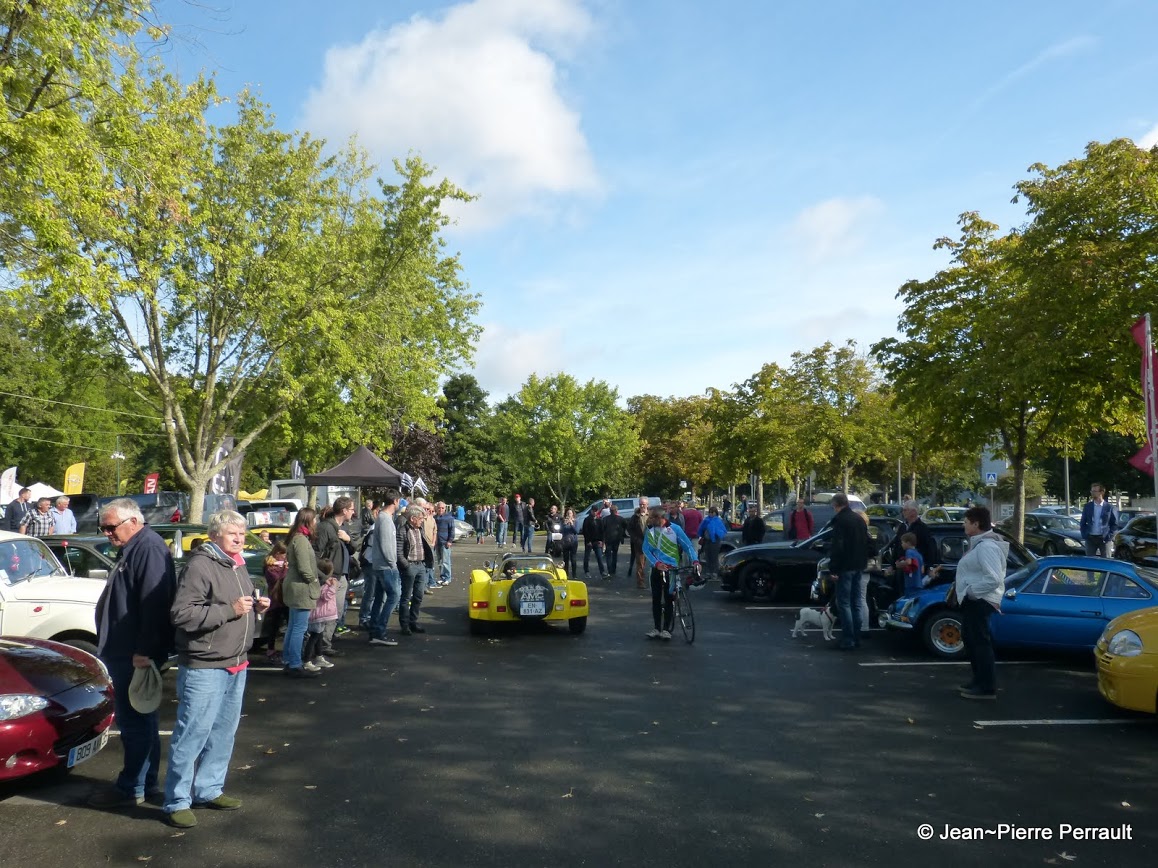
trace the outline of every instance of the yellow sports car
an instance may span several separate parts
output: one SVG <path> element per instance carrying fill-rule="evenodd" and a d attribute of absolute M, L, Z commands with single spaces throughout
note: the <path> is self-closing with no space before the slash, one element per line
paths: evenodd
<path fill-rule="evenodd" d="M 1152 713 L 1158 711 L 1158 619 L 1158 608 L 1151 607 L 1130 612 L 1117 617 L 1108 624 L 1096 645 L 1094 653 L 1097 662 L 1099 690 L 1105 699 L 1122 708 Z"/>
<path fill-rule="evenodd" d="M 529 555 L 507 555 L 499 562 L 482 569 L 472 571 L 469 592 L 469 614 L 471 633 L 484 634 L 492 623 L 527 621 L 566 622 L 572 634 L 581 634 L 586 628 L 589 611 L 587 586 L 584 582 L 569 579 L 565 571 L 548 557 Z"/>

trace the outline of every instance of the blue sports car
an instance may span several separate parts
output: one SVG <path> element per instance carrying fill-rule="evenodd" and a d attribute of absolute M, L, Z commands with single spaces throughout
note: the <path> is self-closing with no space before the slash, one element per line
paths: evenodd
<path fill-rule="evenodd" d="M 1158 606 L 1158 570 L 1116 560 L 1078 556 L 1051 556 L 1032 562 L 1007 575 L 1001 613 L 990 620 L 995 647 L 1071 650 L 1092 649 L 1109 621 L 1118 616 L 1137 609 Z M 949 607 L 945 601 L 950 586 L 947 582 L 899 598 L 881 618 L 882 626 L 899 631 L 916 632 L 932 654 L 945 658 L 957 658 L 964 650 L 959 609 Z"/>

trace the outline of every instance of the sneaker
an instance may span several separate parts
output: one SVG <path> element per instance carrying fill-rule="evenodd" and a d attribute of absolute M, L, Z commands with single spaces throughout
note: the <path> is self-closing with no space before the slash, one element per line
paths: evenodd
<path fill-rule="evenodd" d="M 217 810 L 230 811 L 239 809 L 242 805 L 241 799 L 222 794 L 217 797 L 208 801 L 197 803 L 198 807 L 205 807 Z"/>
<path fill-rule="evenodd" d="M 435 585 L 427 586 L 424 592 L 428 594 L 435 592 L 434 591 L 438 586 L 436 583 Z"/>
<path fill-rule="evenodd" d="M 89 807 L 100 809 L 113 809 L 137 807 L 144 803 L 144 798 L 126 794 L 115 787 L 111 786 L 90 797 L 87 803 Z"/>
<path fill-rule="evenodd" d="M 351 628 L 342 624 L 335 629 L 335 635 L 343 635 L 352 632 Z"/>
<path fill-rule="evenodd" d="M 267 662 L 277 665 L 282 665 L 283 661 L 281 653 L 276 651 L 271 651 L 266 654 Z"/>
<path fill-rule="evenodd" d="M 303 662 L 303 669 L 308 672 L 317 673 L 321 671 L 321 666 L 316 665 L 313 661 Z"/>
<path fill-rule="evenodd" d="M 368 641 L 370 645 L 379 646 L 397 646 L 398 644 L 397 640 L 387 637 L 383 637 L 381 638 L 372 638 Z"/>
<path fill-rule="evenodd" d="M 966 689 L 959 690 L 959 694 L 962 698 L 978 700 L 996 700 L 996 692 L 985 691 L 978 687 L 973 687 Z"/>
<path fill-rule="evenodd" d="M 422 634 L 427 632 L 425 628 L 420 626 L 416 624 L 411 624 L 409 627 L 410 632 L 417 634 Z"/>
<path fill-rule="evenodd" d="M 197 819 L 195 813 L 189 808 L 185 808 L 165 814 L 165 822 L 169 825 L 176 828 L 183 829 L 194 828 L 197 824 Z"/>
<path fill-rule="evenodd" d="M 335 647 L 325 652 L 325 656 L 330 657 L 336 658 L 345 656 L 347 653 Z"/>
<path fill-rule="evenodd" d="M 646 634 L 647 638 L 659 638 L 661 635 L 661 631 L 653 628 Z"/>
<path fill-rule="evenodd" d="M 664 640 L 670 640 L 672 637 L 670 631 L 666 630 L 662 630 L 659 634 L 659 637 Z"/>
<path fill-rule="evenodd" d="M 587 580 L 591 580 L 591 576 L 589 572 L 585 572 L 583 577 Z"/>
<path fill-rule="evenodd" d="M 334 668 L 334 664 L 325 657 L 321 656 L 315 659 L 314 664 L 323 669 L 327 669 Z"/>

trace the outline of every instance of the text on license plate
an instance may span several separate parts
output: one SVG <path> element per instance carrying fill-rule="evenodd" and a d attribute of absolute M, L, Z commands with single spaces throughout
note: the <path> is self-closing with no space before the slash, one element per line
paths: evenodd
<path fill-rule="evenodd" d="M 98 736 L 86 742 L 71 749 L 68 754 L 67 767 L 71 768 L 93 756 L 106 746 L 109 738 L 109 730 L 107 729 Z"/>
<path fill-rule="evenodd" d="M 537 615 L 541 616 L 546 614 L 546 603 L 541 601 L 536 602 L 525 602 L 520 604 L 519 610 L 520 616 L 533 616 Z"/>

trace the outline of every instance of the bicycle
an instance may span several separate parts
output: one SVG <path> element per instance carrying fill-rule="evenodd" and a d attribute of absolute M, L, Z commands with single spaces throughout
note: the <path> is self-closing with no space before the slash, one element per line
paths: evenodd
<path fill-rule="evenodd" d="M 688 590 L 693 578 L 698 578 L 700 574 L 699 568 L 695 565 L 667 570 L 669 595 L 673 597 L 674 616 L 676 621 L 680 624 L 685 640 L 689 645 L 694 643 L 695 635 L 694 613 L 692 607 Z"/>

